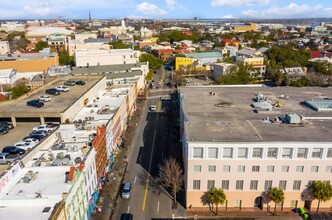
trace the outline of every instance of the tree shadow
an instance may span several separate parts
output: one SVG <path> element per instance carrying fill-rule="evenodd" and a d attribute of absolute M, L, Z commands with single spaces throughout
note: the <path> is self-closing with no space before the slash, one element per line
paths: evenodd
<path fill-rule="evenodd" d="M 202 198 L 200 198 L 203 205 L 207 205 L 209 206 L 209 210 L 215 215 L 217 214 L 213 209 L 213 207 L 214 209 L 213 204 L 211 204 L 208 200 L 208 196 L 209 192 L 207 191 L 208 192 L 204 192 L 204 194 L 200 197 Z"/>

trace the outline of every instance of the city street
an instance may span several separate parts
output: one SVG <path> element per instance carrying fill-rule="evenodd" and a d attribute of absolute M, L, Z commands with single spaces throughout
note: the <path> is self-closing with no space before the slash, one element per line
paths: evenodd
<path fill-rule="evenodd" d="M 135 219 L 144 220 L 158 218 L 166 219 L 173 217 L 172 208 L 172 198 L 163 188 L 156 183 L 155 178 L 158 173 L 158 166 L 164 159 L 169 157 L 173 152 L 179 152 L 173 148 L 179 148 L 180 144 L 176 144 L 178 136 L 172 132 L 172 122 L 165 110 L 169 104 L 169 101 L 164 101 L 159 98 L 169 96 L 171 89 L 163 89 L 164 86 L 160 85 L 161 88 L 152 90 L 148 95 L 145 107 L 144 107 L 141 120 L 139 124 L 128 155 L 128 165 L 127 172 L 125 176 L 125 181 L 130 181 L 132 184 L 132 189 L 130 199 L 124 199 L 120 196 L 117 201 L 116 209 L 112 219 L 117 220 L 121 218 L 122 213 L 132 213 Z M 159 72 L 155 76 L 155 83 L 163 79 L 165 75 Z M 149 111 L 150 105 L 157 105 L 157 111 Z"/>

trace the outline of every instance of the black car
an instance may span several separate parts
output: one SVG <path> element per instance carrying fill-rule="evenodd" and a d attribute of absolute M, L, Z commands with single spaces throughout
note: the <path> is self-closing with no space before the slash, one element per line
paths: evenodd
<path fill-rule="evenodd" d="M 44 106 L 44 103 L 37 100 L 32 100 L 27 102 L 27 106 L 30 106 L 39 108 Z"/>
<path fill-rule="evenodd" d="M 119 220 L 133 220 L 133 215 L 130 213 L 124 213 L 121 215 L 121 219 Z"/>
<path fill-rule="evenodd" d="M 4 127 L 0 127 L 0 135 L 3 135 L 9 132 L 8 129 L 9 128 Z"/>
<path fill-rule="evenodd" d="M 3 148 L 2 153 L 17 154 L 24 154 L 26 151 L 23 149 L 13 146 L 7 146 Z"/>
<path fill-rule="evenodd" d="M 0 126 L 4 125 L 6 127 L 9 129 L 13 129 L 15 127 L 13 125 L 5 121 L 0 121 Z"/>
<path fill-rule="evenodd" d="M 61 91 L 60 91 L 55 88 L 50 88 L 52 89 L 48 89 L 44 92 L 47 94 L 52 95 L 60 95 L 61 93 Z"/>
<path fill-rule="evenodd" d="M 77 82 L 76 80 L 76 85 L 85 85 L 85 82 L 82 80 L 78 80 Z"/>
<path fill-rule="evenodd" d="M 23 139 L 24 140 L 28 138 L 32 138 L 36 139 L 40 141 L 45 138 L 45 136 L 41 134 L 32 134 L 28 136 Z"/>

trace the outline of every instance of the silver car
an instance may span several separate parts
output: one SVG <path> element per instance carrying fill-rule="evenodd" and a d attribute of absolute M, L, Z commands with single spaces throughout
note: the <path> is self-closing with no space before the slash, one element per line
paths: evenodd
<path fill-rule="evenodd" d="M 125 182 L 121 192 L 121 197 L 124 199 L 129 199 L 130 197 L 131 187 L 131 183 L 129 182 Z"/>

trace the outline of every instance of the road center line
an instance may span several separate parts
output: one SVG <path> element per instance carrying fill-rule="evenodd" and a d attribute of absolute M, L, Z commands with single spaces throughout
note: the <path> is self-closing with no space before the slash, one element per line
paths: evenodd
<path fill-rule="evenodd" d="M 134 185 L 136 183 L 137 177 L 136 175 L 134 179 Z"/>
<path fill-rule="evenodd" d="M 152 148 L 150 158 L 148 169 L 147 177 L 145 186 L 144 199 L 143 197 L 142 211 L 146 210 L 145 209 L 147 196 L 148 190 L 150 170 L 151 170 L 152 161 L 154 150 L 156 134 L 156 130 L 154 130 L 153 140 L 152 144 Z"/>
<path fill-rule="evenodd" d="M 130 206 L 128 206 L 127 212 L 128 214 L 130 210 Z"/>
<path fill-rule="evenodd" d="M 159 212 L 160 201 L 158 201 L 157 210 Z"/>

